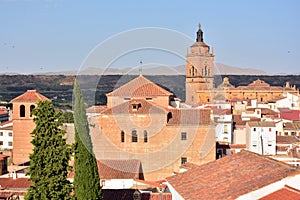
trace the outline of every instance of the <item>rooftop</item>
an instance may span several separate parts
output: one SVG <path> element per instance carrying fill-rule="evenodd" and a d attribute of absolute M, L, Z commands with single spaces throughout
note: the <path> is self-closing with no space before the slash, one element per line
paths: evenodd
<path fill-rule="evenodd" d="M 19 96 L 11 100 L 12 103 L 17 102 L 33 102 L 35 103 L 39 101 L 39 100 L 44 101 L 51 101 L 48 98 L 37 92 L 35 91 L 37 90 L 27 90 L 26 92 Z"/>
<path fill-rule="evenodd" d="M 170 96 L 174 95 L 170 92 L 160 87 L 154 83 L 144 77 L 144 76 L 141 75 L 127 83 L 115 90 L 107 94 L 107 96 L 115 96 L 134 97 L 142 97 L 161 96 Z"/>
<path fill-rule="evenodd" d="M 243 150 L 239 153 L 230 155 L 197 167 L 195 167 L 183 173 L 166 178 L 170 185 L 185 199 L 195 200 L 204 199 L 235 199 L 240 196 L 280 180 L 295 173 L 299 173 L 300 170 L 295 167 L 255 153 Z"/>

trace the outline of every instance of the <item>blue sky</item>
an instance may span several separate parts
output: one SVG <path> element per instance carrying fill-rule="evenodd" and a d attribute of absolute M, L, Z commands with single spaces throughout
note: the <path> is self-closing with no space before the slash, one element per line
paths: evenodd
<path fill-rule="evenodd" d="M 291 74 L 300 73 L 300 41 L 299 37 L 300 29 L 300 1 L 294 0 L 279 1 L 273 0 L 267 0 L 261 1 L 257 0 L 249 1 L 231 0 L 221 1 L 155 1 L 114 1 L 38 0 L 0 0 L 0 73 L 7 72 L 16 72 L 23 73 L 57 71 L 78 70 L 84 60 L 92 49 L 111 36 L 130 29 L 146 27 L 159 27 L 178 31 L 194 39 L 198 26 L 201 21 L 205 42 L 215 48 L 215 61 L 234 66 L 245 68 L 256 68 L 272 73 L 286 73 Z"/>

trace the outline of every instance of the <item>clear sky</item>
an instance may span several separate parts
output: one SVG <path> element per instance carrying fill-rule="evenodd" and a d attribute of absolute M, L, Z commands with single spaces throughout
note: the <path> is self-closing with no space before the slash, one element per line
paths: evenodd
<path fill-rule="evenodd" d="M 271 73 L 286 73 L 291 74 L 300 73 L 300 0 L 253 0 L 249 1 L 235 0 L 203 1 L 199 0 L 191 1 L 170 1 L 156 0 L 146 1 L 138 0 L 117 1 L 113 0 L 108 1 L 44 0 L 0 0 L 0 73 L 7 72 L 16 72 L 23 73 L 57 71 L 77 70 L 91 50 L 106 39 L 121 32 L 135 28 L 150 27 L 158 27 L 170 29 L 181 32 L 189 37 L 194 38 L 200 21 L 201 21 L 205 42 L 215 48 L 215 61 L 232 66 L 261 69 Z"/>

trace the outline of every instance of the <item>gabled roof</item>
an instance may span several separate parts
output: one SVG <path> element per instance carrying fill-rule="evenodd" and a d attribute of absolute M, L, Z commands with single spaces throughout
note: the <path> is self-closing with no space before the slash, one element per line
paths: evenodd
<path fill-rule="evenodd" d="M 291 144 L 296 143 L 300 141 L 296 136 L 284 135 L 286 136 L 276 136 L 276 143 L 279 144 Z"/>
<path fill-rule="evenodd" d="M 33 102 L 35 103 L 39 101 L 39 100 L 44 101 L 51 101 L 48 98 L 37 92 L 35 91 L 37 90 L 27 90 L 26 92 L 19 96 L 11 100 L 12 103 L 17 102 Z"/>
<path fill-rule="evenodd" d="M 299 173 L 300 170 L 295 167 L 273 159 L 248 151 L 242 150 L 241 152 L 227 156 L 222 158 L 191 169 L 183 173 L 166 178 L 169 184 L 185 199 L 193 200 L 208 199 L 235 199 L 242 195 L 258 189 L 275 182 L 295 173 Z"/>
<path fill-rule="evenodd" d="M 161 96 L 172 96 L 173 94 L 162 88 L 157 85 L 144 77 L 144 76 L 141 75 L 127 83 L 119 88 L 107 94 L 107 96 L 114 96 L 133 97 L 142 97 Z"/>
<path fill-rule="evenodd" d="M 280 111 L 280 118 L 283 119 L 294 121 L 300 121 L 300 110 L 289 110 L 291 111 L 284 112 Z"/>
<path fill-rule="evenodd" d="M 167 109 L 151 102 L 147 101 L 144 99 L 131 99 L 131 100 L 118 105 L 111 108 L 108 108 L 102 111 L 101 114 L 144 114 L 157 113 L 163 114 L 166 113 Z M 133 105 L 137 105 L 138 106 L 137 109 L 133 109 Z"/>
<path fill-rule="evenodd" d="M 143 180 L 144 179 L 143 175 L 142 166 L 140 160 L 136 160 L 132 159 L 134 160 L 97 160 L 98 170 L 99 175 L 101 179 L 139 179 Z"/>

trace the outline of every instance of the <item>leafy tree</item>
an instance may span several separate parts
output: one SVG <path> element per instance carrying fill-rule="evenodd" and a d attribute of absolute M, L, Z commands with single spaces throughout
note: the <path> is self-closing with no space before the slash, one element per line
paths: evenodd
<path fill-rule="evenodd" d="M 63 112 L 62 117 L 62 123 L 74 123 L 74 119 L 73 114 L 72 112 Z"/>
<path fill-rule="evenodd" d="M 66 142 L 64 138 L 65 132 L 60 127 L 62 123 L 60 122 L 61 113 L 55 111 L 53 104 L 49 101 L 39 101 L 36 108 L 33 110 L 34 120 L 36 127 L 31 134 L 33 137 L 32 143 L 34 147 L 33 152 L 30 156 L 30 166 L 27 175 L 30 175 L 30 179 L 33 183 L 30 187 L 26 196 L 24 198 L 28 200 L 35 199 L 41 200 L 56 199 L 72 199 L 71 193 L 72 189 L 71 183 L 67 180 L 67 176 L 69 167 L 69 162 L 72 151 L 71 147 Z"/>
<path fill-rule="evenodd" d="M 82 95 L 78 82 L 75 79 L 74 92 L 75 99 L 74 108 L 74 114 L 75 136 L 75 155 L 74 164 L 75 170 L 74 183 L 74 194 L 76 199 L 82 200 L 86 199 L 93 200 L 101 199 L 102 195 L 101 196 L 100 178 L 98 173 L 98 169 L 96 160 L 93 151 L 91 139 L 89 133 L 89 127 L 87 119 L 86 112 Z"/>

